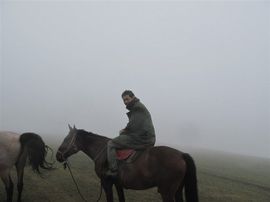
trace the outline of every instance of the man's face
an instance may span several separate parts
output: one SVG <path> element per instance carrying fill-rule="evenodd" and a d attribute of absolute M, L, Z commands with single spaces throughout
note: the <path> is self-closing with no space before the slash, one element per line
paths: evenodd
<path fill-rule="evenodd" d="M 123 101 L 126 106 L 135 98 L 135 96 L 133 97 L 128 96 L 130 95 L 126 95 L 122 97 Z"/>

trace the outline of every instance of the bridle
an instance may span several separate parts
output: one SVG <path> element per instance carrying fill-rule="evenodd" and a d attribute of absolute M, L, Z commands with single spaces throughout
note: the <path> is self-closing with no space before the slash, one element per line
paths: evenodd
<path fill-rule="evenodd" d="M 59 153 L 64 160 L 63 165 L 65 170 L 67 167 L 69 171 L 73 181 L 79 194 L 83 201 L 87 202 L 87 201 L 83 195 L 81 193 L 78 185 L 71 170 L 70 165 L 70 161 L 69 163 L 68 158 L 64 158 L 64 154 L 68 152 L 72 147 L 76 147 L 74 148 L 78 149 L 77 145 L 75 143 L 77 138 L 77 134 L 74 134 L 71 140 L 66 148 L 63 152 L 58 150 L 57 153 Z M 102 189 L 102 187 L 100 187 L 100 192 L 97 202 L 101 199 Z M 103 148 L 102 152 L 104 150 Z"/>
<path fill-rule="evenodd" d="M 66 151 L 59 151 L 58 149 L 57 153 L 59 153 L 66 163 L 67 159 L 65 157 L 64 159 L 64 154 L 66 154 L 72 147 L 76 147 L 74 148 L 78 149 L 76 144 L 75 144 L 77 137 L 77 136 L 78 135 L 74 134 L 68 145 L 65 150 Z"/>

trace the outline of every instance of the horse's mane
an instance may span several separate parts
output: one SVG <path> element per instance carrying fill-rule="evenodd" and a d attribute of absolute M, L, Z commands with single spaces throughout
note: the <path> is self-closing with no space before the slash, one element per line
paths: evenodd
<path fill-rule="evenodd" d="M 93 139 L 103 141 L 107 141 L 111 139 L 105 136 L 103 136 L 96 134 L 95 134 L 91 132 L 86 131 L 82 129 L 78 129 L 77 131 L 77 135 L 83 136 L 84 137 L 88 139 Z"/>

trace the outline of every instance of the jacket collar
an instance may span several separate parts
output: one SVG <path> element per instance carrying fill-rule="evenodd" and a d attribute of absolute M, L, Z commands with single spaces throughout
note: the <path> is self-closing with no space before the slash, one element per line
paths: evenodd
<path fill-rule="evenodd" d="M 140 100 L 136 97 L 125 107 L 130 111 L 134 110 L 135 106 L 136 108 L 136 102 L 137 104 Z"/>

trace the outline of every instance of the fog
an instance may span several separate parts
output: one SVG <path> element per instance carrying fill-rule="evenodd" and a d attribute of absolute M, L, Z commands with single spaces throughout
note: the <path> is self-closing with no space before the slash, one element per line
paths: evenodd
<path fill-rule="evenodd" d="M 117 136 L 119 130 L 127 124 L 126 110 L 121 98 L 121 93 L 126 89 L 131 89 L 150 111 L 155 126 L 158 144 L 176 145 L 193 148 L 205 148 L 270 158 L 270 92 L 269 87 L 270 69 L 270 3 L 265 1 L 252 2 L 242 1 L 197 1 L 192 2 L 176 1 L 172 2 L 166 1 L 107 1 L 1 1 L 0 57 L 1 61 L 1 92 L 0 125 L 1 129 L 21 132 L 32 131 L 44 136 L 62 139 L 68 132 L 68 123 L 92 132 L 111 137 Z"/>

